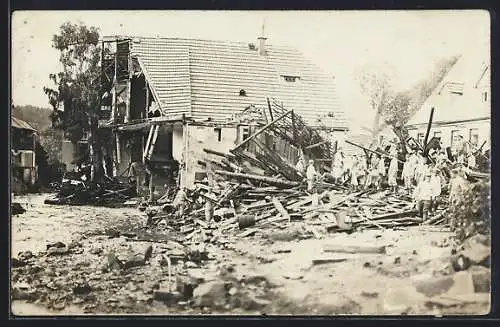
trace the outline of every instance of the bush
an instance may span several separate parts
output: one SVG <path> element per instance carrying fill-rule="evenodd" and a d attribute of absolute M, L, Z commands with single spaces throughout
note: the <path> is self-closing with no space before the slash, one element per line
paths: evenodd
<path fill-rule="evenodd" d="M 486 181 L 480 181 L 473 183 L 465 182 L 463 186 L 456 193 L 452 195 L 452 200 L 449 206 L 449 212 L 450 224 L 458 240 L 462 241 L 475 234 L 489 234 L 491 230 L 490 221 L 491 223 L 490 208 L 490 195 L 491 191 L 490 180 Z"/>

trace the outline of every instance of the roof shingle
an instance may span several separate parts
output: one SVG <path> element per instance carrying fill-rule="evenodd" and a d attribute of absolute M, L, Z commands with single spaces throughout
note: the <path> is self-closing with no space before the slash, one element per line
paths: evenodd
<path fill-rule="evenodd" d="M 285 107 L 296 110 L 311 125 L 316 126 L 320 124 L 329 127 L 345 128 L 347 124 L 345 116 L 340 108 L 335 89 L 334 80 L 309 61 L 298 51 L 289 47 L 266 45 L 266 56 L 260 56 L 257 50 L 250 49 L 248 43 L 205 40 L 162 38 L 133 38 L 132 55 L 137 56 L 142 63 L 151 83 L 157 94 L 164 114 L 185 114 L 196 120 L 206 120 L 210 118 L 215 121 L 222 121 L 252 104 L 258 106 L 267 106 L 266 97 L 273 97 L 282 101 Z M 283 75 L 301 77 L 293 83 L 284 80 Z M 242 89 L 246 91 L 246 97 L 239 94 Z"/>

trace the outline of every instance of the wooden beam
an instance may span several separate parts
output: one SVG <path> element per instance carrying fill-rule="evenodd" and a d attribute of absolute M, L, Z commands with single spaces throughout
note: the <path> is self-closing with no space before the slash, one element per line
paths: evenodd
<path fill-rule="evenodd" d="M 383 153 L 366 148 L 360 145 L 359 145 L 347 140 L 345 140 L 345 143 L 347 143 L 360 148 L 364 150 L 365 152 L 369 152 L 383 156 L 387 158 L 394 158 L 398 160 L 398 162 L 404 163 L 400 160 L 395 157 L 390 156 Z"/>
<path fill-rule="evenodd" d="M 434 112 L 434 107 L 432 107 L 429 119 L 425 136 L 423 144 L 423 148 L 426 149 L 429 135 L 432 124 Z"/>
<path fill-rule="evenodd" d="M 251 140 L 265 131 L 270 127 L 274 125 L 274 124 L 282 119 L 291 113 L 293 112 L 291 111 L 289 111 L 284 114 L 267 124 L 256 132 L 244 140 L 234 147 L 231 151 L 234 151 L 250 141 Z"/>
<path fill-rule="evenodd" d="M 305 147 L 305 149 L 312 149 L 328 143 L 330 142 L 327 140 L 323 140 L 325 141 L 322 141 L 318 143 L 310 145 Z"/>
<path fill-rule="evenodd" d="M 229 172 L 220 170 L 213 171 L 217 174 L 231 177 L 248 179 L 266 183 L 270 185 L 274 185 L 280 187 L 292 187 L 300 185 L 300 183 L 277 179 L 264 176 L 247 174 Z"/>
<path fill-rule="evenodd" d="M 268 109 L 269 111 L 271 121 L 273 121 L 274 120 L 271 106 L 269 98 L 267 98 Z"/>

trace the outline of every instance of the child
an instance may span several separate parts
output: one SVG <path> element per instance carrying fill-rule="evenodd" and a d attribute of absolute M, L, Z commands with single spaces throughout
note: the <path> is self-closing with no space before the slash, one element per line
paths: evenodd
<path fill-rule="evenodd" d="M 431 204 L 434 190 L 433 189 L 433 185 L 431 181 L 431 174 L 428 172 L 426 172 L 421 182 L 417 186 L 414 193 L 414 199 L 417 203 L 417 209 L 419 213 L 420 217 L 422 217 L 423 221 L 426 221 L 428 217 L 429 211 Z"/>

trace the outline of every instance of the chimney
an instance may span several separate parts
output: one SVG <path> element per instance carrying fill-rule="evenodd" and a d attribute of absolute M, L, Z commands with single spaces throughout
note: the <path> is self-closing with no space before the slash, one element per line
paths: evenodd
<path fill-rule="evenodd" d="M 258 36 L 259 46 L 259 55 L 261 56 L 265 56 L 266 54 L 266 45 L 265 45 L 267 37 L 266 39 L 264 36 L 260 36 L 259 38 Z"/>
<path fill-rule="evenodd" d="M 265 56 L 266 54 L 266 47 L 265 43 L 267 38 L 265 36 L 265 18 L 264 21 L 262 25 L 261 34 L 261 35 L 262 36 L 258 37 L 259 45 L 259 55 L 261 56 Z"/>

